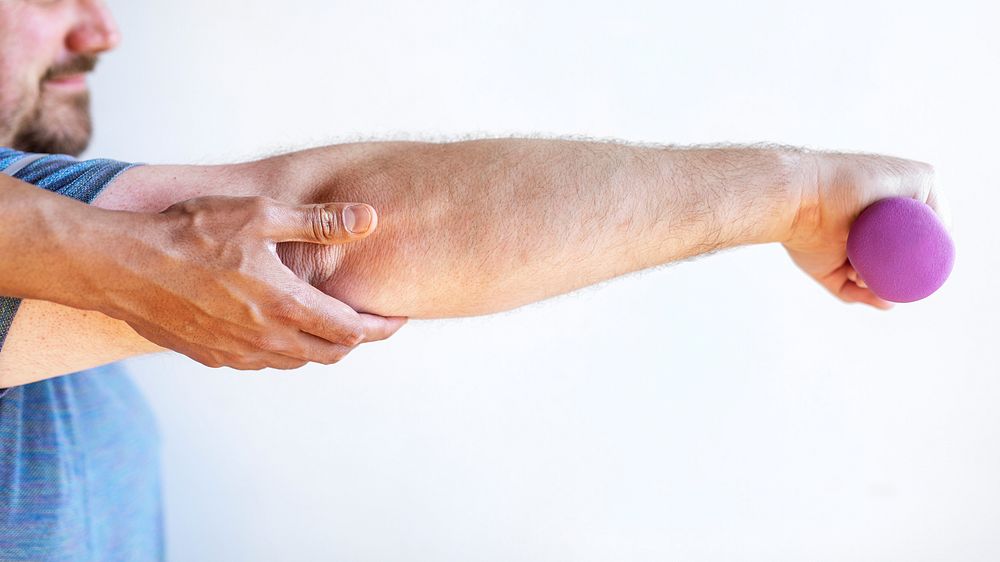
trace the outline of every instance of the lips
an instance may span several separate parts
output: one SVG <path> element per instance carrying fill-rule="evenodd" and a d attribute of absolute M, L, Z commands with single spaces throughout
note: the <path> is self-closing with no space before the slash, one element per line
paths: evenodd
<path fill-rule="evenodd" d="M 86 74 L 82 73 L 78 73 L 76 74 L 72 74 L 57 76 L 47 79 L 44 83 L 48 86 L 52 86 L 60 88 L 73 89 L 80 89 L 86 87 Z"/>

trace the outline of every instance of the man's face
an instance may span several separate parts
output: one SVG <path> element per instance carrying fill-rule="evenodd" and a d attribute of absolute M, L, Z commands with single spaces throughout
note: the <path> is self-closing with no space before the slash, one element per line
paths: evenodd
<path fill-rule="evenodd" d="M 86 148 L 91 136 L 89 97 L 85 74 L 95 67 L 98 55 L 115 47 L 120 38 L 116 25 L 103 0 L 0 0 L 0 145 L 27 151 L 59 153 L 78 155 Z"/>

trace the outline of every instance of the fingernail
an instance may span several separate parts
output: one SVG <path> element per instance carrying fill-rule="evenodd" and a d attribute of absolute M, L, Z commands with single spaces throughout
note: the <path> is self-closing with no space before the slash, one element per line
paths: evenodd
<path fill-rule="evenodd" d="M 366 205 L 353 205 L 344 209 L 343 213 L 343 217 L 345 228 L 350 232 L 354 234 L 362 234 L 368 231 L 372 223 L 372 216 L 371 211 Z"/>

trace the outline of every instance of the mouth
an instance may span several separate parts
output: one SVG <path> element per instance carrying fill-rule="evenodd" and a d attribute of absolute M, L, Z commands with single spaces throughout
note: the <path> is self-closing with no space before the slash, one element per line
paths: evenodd
<path fill-rule="evenodd" d="M 86 73 L 79 73 L 75 74 L 67 74 L 47 79 L 42 83 L 48 88 L 52 88 L 60 90 L 73 91 L 84 90 L 87 88 L 86 77 Z"/>

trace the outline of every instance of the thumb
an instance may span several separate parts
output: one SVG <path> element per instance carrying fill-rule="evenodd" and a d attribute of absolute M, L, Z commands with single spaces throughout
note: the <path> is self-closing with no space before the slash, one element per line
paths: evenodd
<path fill-rule="evenodd" d="M 322 204 L 301 205 L 285 204 L 280 206 L 271 215 L 269 236 L 276 242 L 286 242 L 295 241 L 322 244 L 339 244 L 361 239 L 373 232 L 377 226 L 377 212 L 370 205 L 358 203 L 324 203 Z"/>

